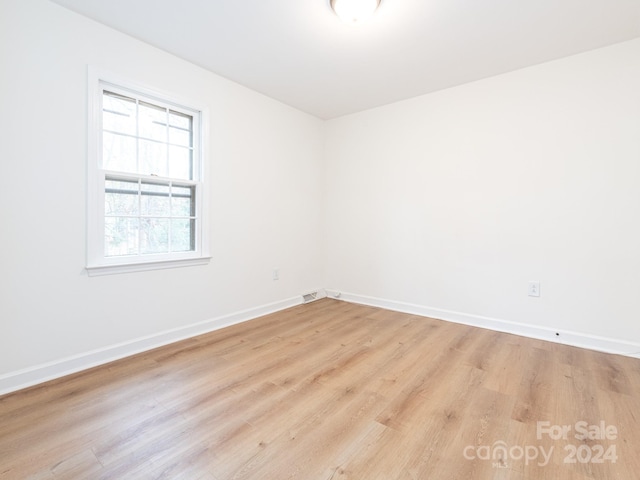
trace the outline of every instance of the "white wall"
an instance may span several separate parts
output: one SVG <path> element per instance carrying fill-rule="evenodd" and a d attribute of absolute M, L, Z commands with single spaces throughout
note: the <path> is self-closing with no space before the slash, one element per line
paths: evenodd
<path fill-rule="evenodd" d="M 589 335 L 631 342 L 625 353 L 640 352 L 640 39 L 450 89 L 327 122 L 327 176 L 326 230 L 327 242 L 327 285 L 348 299 L 426 313 L 442 318 L 484 324 L 510 331 L 554 336 L 557 330 L 575 343 L 599 346 Z M 528 280 L 541 281 L 541 298 L 527 297 Z"/>
<path fill-rule="evenodd" d="M 0 207 L 1 211 L 0 258 L 0 391 L 70 368 L 74 368 L 113 353 L 126 353 L 128 348 L 84 358 L 90 352 L 248 310 L 257 313 L 298 301 L 300 294 L 322 286 L 321 256 L 310 254 L 321 250 L 320 213 L 322 206 L 323 141 L 324 134 L 322 122 L 44 0 L 0 0 Z M 88 278 L 84 270 L 86 253 L 87 64 L 152 87 L 197 101 L 210 109 L 211 240 L 212 262 L 207 266 Z M 280 267 L 280 281 L 272 281 L 273 267 Z M 64 360 L 80 354 L 75 363 Z M 39 368 L 52 361 L 51 369 Z"/>

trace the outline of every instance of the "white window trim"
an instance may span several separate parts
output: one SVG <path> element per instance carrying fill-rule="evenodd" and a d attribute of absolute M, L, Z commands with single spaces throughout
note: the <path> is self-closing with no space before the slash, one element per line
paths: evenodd
<path fill-rule="evenodd" d="M 179 98 L 171 94 L 147 87 L 102 70 L 88 66 L 88 127 L 87 210 L 87 260 L 86 269 L 89 276 L 114 274 L 201 265 L 207 264 L 210 259 L 208 234 L 209 230 L 208 216 L 209 212 L 209 191 L 207 156 L 208 148 L 208 109 L 198 106 L 195 102 Z M 148 97 L 157 98 L 159 102 L 173 104 L 199 112 L 200 123 L 199 128 L 198 149 L 200 157 L 198 163 L 199 172 L 196 192 L 199 209 L 196 236 L 196 251 L 187 252 L 129 257 L 104 257 L 104 176 L 100 172 L 107 172 L 98 166 L 101 156 L 102 115 L 101 106 L 102 87 L 106 84 L 113 85 L 114 89 L 124 89 Z"/>

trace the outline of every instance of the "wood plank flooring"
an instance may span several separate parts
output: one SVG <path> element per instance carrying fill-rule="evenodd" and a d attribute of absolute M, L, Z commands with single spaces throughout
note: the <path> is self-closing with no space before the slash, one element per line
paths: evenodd
<path fill-rule="evenodd" d="M 162 479 L 215 480 L 238 479 L 370 480 L 417 479 L 603 480 L 640 479 L 640 360 L 605 354 L 390 311 L 325 299 L 204 335 L 0 398 L 0 479 Z M 606 439 L 598 430 L 602 421 L 609 430 Z M 575 438 L 585 428 L 593 438 Z M 565 439 L 561 434 L 563 426 L 570 426 Z"/>

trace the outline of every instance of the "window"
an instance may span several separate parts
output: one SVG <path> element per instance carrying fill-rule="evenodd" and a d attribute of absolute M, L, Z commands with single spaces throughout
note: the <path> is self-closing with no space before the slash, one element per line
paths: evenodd
<path fill-rule="evenodd" d="M 90 275 L 173 267 L 206 263 L 208 259 L 205 237 L 205 185 L 203 171 L 202 110 L 186 107 L 164 96 L 152 94 L 146 89 L 137 89 L 93 75 L 94 90 L 90 95 L 90 118 L 94 119 L 90 126 L 89 185 L 89 252 L 87 269 Z"/>

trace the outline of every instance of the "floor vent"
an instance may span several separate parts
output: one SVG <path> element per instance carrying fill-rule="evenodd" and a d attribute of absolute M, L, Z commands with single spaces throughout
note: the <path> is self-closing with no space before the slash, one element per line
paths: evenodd
<path fill-rule="evenodd" d="M 303 303 L 309 303 L 317 299 L 318 299 L 318 293 L 319 292 L 315 291 L 313 292 L 312 292 L 305 294 L 302 295 L 303 299 Z"/>

